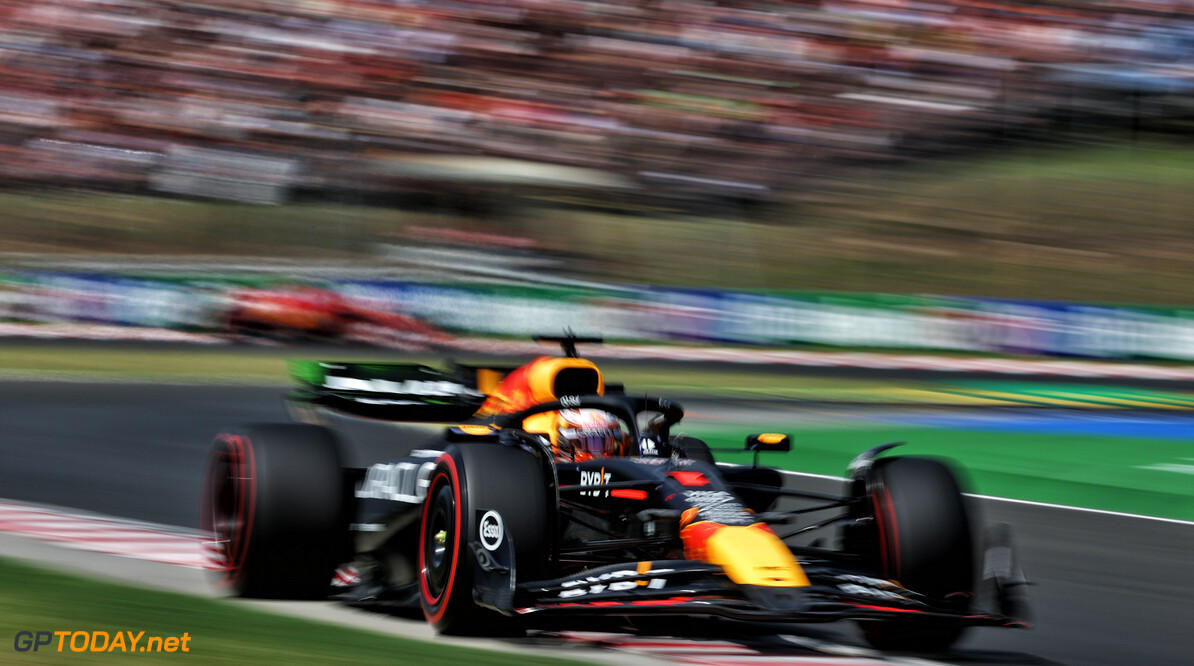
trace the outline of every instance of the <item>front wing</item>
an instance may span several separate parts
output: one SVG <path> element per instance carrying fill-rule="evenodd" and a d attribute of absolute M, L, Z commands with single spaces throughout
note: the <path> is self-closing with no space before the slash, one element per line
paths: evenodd
<path fill-rule="evenodd" d="M 730 581 L 718 566 L 685 560 L 664 560 L 603 567 L 552 580 L 514 584 L 509 607 L 495 609 L 511 615 L 534 617 L 585 614 L 624 615 L 702 615 L 752 621 L 787 622 L 832 622 L 845 619 L 885 619 L 917 617 L 939 622 L 955 622 L 973 626 L 1028 626 L 1024 621 L 1006 615 L 966 610 L 931 601 L 890 581 L 877 579 L 827 566 L 806 565 L 805 570 L 812 584 L 804 588 L 741 586 Z"/>

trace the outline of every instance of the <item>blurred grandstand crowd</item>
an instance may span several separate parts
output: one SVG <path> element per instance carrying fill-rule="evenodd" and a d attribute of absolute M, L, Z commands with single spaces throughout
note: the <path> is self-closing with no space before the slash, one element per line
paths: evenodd
<path fill-rule="evenodd" d="M 1187 0 L 805 0 L 777 2 L 738 0 L 214 0 L 0 0 L 0 168 L 9 187 L 63 184 L 138 192 L 162 192 L 276 203 L 301 194 L 388 193 L 416 186 L 398 165 L 433 156 L 481 156 L 585 168 L 652 192 L 688 196 L 696 192 L 764 199 L 783 196 L 835 166 L 967 148 L 988 137 L 1013 134 L 1090 104 L 1109 114 L 1159 110 L 1181 116 L 1194 81 L 1194 3 Z"/>

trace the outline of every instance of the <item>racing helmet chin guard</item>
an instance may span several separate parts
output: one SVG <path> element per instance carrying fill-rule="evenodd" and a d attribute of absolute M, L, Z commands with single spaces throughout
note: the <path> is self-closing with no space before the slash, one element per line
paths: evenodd
<path fill-rule="evenodd" d="M 557 413 L 556 429 L 553 447 L 557 459 L 576 462 L 608 457 L 621 457 L 626 455 L 628 438 L 616 416 L 602 410 L 581 408 L 561 410 Z"/>

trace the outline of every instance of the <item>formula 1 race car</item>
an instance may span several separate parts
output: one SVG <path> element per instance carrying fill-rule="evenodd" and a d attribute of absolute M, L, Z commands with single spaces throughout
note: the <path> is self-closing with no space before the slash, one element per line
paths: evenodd
<path fill-rule="evenodd" d="M 892 443 L 859 454 L 849 468 L 848 491 L 840 496 L 787 487 L 784 473 L 757 464 L 761 453 L 791 449 L 789 436 L 763 433 L 745 437 L 756 464 L 718 464 L 704 441 L 671 432 L 684 413 L 680 405 L 664 398 L 632 395 L 605 380 L 595 363 L 576 355 L 576 344 L 600 341 L 571 336 L 539 339 L 563 344 L 564 356 L 542 356 L 516 368 L 455 365 L 445 370 L 414 364 L 293 363 L 292 371 L 301 385 L 287 400 L 297 423 L 248 425 L 219 433 L 205 474 L 202 526 L 221 586 L 240 596 L 294 598 L 336 596 L 356 604 L 418 607 L 440 633 L 481 634 L 533 626 L 537 620 L 568 623 L 571 616 L 713 616 L 756 622 L 858 621 L 868 641 L 881 649 L 945 650 L 969 626 L 1027 627 L 1024 584 L 1005 525 L 989 529 L 983 549 L 958 482 L 947 464 L 931 458 L 885 456 Z M 793 543 L 814 530 L 829 536 L 810 543 Z M 792 529 L 779 527 L 815 514 L 816 520 Z M 980 597 L 994 610 L 979 610 Z"/>
<path fill-rule="evenodd" d="M 235 289 L 228 292 L 222 327 L 225 333 L 235 340 L 271 339 L 278 340 L 314 340 L 359 342 L 411 349 L 425 349 L 445 342 L 446 335 L 429 324 L 411 316 L 386 310 L 361 299 L 347 296 L 325 286 L 310 284 L 281 282 L 273 285 Z"/>

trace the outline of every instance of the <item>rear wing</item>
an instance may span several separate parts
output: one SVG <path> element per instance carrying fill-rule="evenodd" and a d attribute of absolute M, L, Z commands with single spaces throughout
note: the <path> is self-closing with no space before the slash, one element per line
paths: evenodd
<path fill-rule="evenodd" d="M 317 406 L 357 416 L 393 421 L 414 422 L 462 423 L 470 419 L 485 400 L 487 389 L 491 389 L 494 379 L 505 374 L 505 369 L 461 366 L 449 372 L 421 364 L 394 364 L 298 361 L 292 361 L 288 363 L 289 374 L 300 386 L 287 395 L 287 401 L 305 406 Z"/>
<path fill-rule="evenodd" d="M 286 397 L 295 409 L 325 408 L 352 415 L 397 422 L 464 423 L 473 419 L 484 403 L 488 415 L 524 409 L 536 403 L 555 400 L 560 396 L 623 391 L 621 384 L 605 387 L 603 375 L 592 362 L 576 355 L 576 343 L 599 343 L 602 339 L 578 337 L 570 333 L 562 337 L 540 336 L 536 341 L 560 343 L 565 353 L 564 357 L 541 356 L 522 366 L 474 366 L 451 363 L 448 370 L 412 363 L 364 363 L 321 361 L 289 361 L 289 374 L 300 386 Z"/>

